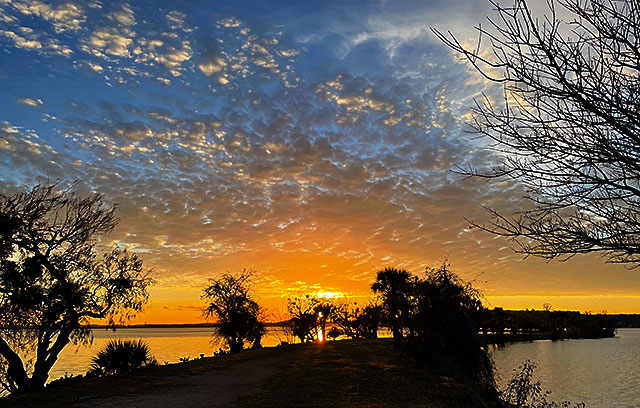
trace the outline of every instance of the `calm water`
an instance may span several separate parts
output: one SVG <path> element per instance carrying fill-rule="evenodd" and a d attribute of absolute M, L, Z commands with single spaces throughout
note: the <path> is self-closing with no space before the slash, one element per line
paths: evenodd
<path fill-rule="evenodd" d="M 640 407 L 640 339 L 640 329 L 620 329 L 616 338 L 593 340 L 541 341 L 512 344 L 493 352 L 493 356 L 500 379 L 498 383 L 503 384 L 512 376 L 512 372 L 527 358 L 537 363 L 535 378 L 541 382 L 544 389 L 552 390 L 551 398 L 557 401 L 567 400 L 575 402 L 584 401 L 589 408 L 620 407 Z M 51 372 L 51 379 L 70 374 L 84 373 L 88 370 L 92 356 L 109 340 L 114 338 L 146 340 L 160 364 L 177 362 L 183 357 L 197 358 L 201 353 L 209 356 L 220 347 L 210 328 L 123 328 L 116 331 L 94 330 L 95 339 L 91 347 L 79 347 L 67 346 Z M 262 343 L 266 346 L 274 346 L 283 341 L 293 342 L 278 329 L 270 328 Z"/>
<path fill-rule="evenodd" d="M 512 377 L 512 371 L 520 365 L 526 358 L 536 363 L 535 378 L 541 382 L 544 389 L 553 391 L 550 398 L 556 401 L 584 402 L 588 408 L 621 407 L 640 407 L 640 352 L 640 329 L 619 329 L 616 338 L 589 340 L 541 341 L 513 344 L 493 352 L 493 356 L 502 384 Z"/>

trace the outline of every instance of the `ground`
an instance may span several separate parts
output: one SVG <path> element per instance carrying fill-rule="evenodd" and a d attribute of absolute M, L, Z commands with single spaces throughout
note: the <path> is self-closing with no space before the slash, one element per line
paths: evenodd
<path fill-rule="evenodd" d="M 133 373 L 102 378 L 81 379 L 63 386 L 51 387 L 47 391 L 33 395 L 13 397 L 0 401 L 0 406 L 33 407 L 118 407 L 245 407 L 477 407 L 488 406 L 471 389 L 447 378 L 438 376 L 416 366 L 393 351 L 391 340 L 380 340 L 327 342 L 323 344 L 290 345 L 244 352 L 236 355 L 200 359 L 184 363 L 145 368 Z"/>

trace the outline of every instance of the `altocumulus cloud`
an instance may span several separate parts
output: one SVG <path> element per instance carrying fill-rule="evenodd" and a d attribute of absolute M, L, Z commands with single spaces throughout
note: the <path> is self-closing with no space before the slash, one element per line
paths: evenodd
<path fill-rule="evenodd" d="M 518 285 L 522 265 L 505 242 L 469 229 L 464 217 L 482 219 L 481 202 L 507 211 L 518 209 L 521 192 L 516 185 L 492 185 L 472 180 L 464 181 L 450 171 L 457 164 L 492 162 L 491 152 L 464 133 L 463 119 L 475 94 L 496 92 L 431 37 L 426 27 L 447 20 L 453 25 L 474 21 L 480 10 L 469 1 L 468 16 L 458 21 L 448 20 L 438 4 L 343 6 L 328 4 L 322 9 L 301 4 L 282 9 L 260 1 L 252 7 L 227 5 L 205 10 L 196 2 L 169 9 L 124 2 L 1 2 L 0 49 L 9 66 L 0 73 L 10 84 L 5 92 L 20 103 L 7 105 L 0 126 L 1 184 L 8 189 L 46 177 L 82 180 L 82 189 L 104 192 L 110 201 L 119 203 L 122 221 L 106 245 L 114 242 L 139 252 L 156 271 L 160 288 L 196 288 L 213 272 L 249 267 L 262 271 L 264 296 L 279 296 L 289 290 L 335 290 L 365 293 L 376 268 L 393 263 L 417 272 L 447 256 L 472 278 L 482 271 L 490 291 L 511 290 Z M 29 97 L 23 97 L 25 84 L 29 86 Z M 555 285 L 550 272 L 548 285 Z"/>

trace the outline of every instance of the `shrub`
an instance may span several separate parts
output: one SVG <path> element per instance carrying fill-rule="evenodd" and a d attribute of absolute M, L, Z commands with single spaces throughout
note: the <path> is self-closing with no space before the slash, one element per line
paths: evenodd
<path fill-rule="evenodd" d="M 148 344 L 141 340 L 118 340 L 110 340 L 93 358 L 90 373 L 100 375 L 106 375 L 117 374 L 131 371 L 145 366 L 158 364 L 155 357 L 151 355 L 150 349 Z"/>
<path fill-rule="evenodd" d="M 500 391 L 500 398 L 506 407 L 529 408 L 584 408 L 586 404 L 580 403 L 572 404 L 568 401 L 564 401 L 560 403 L 548 400 L 552 391 L 543 391 L 540 381 L 533 381 L 533 373 L 536 367 L 535 363 L 529 360 L 525 360 L 518 368 L 514 370 L 514 375 L 505 388 Z"/>

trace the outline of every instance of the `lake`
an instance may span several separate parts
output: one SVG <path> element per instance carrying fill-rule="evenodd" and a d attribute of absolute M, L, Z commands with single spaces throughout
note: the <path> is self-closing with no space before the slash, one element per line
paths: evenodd
<path fill-rule="evenodd" d="M 585 402 L 588 408 L 640 406 L 640 329 L 619 329 L 616 338 L 589 340 L 540 341 L 510 344 L 492 352 L 499 378 L 499 384 L 503 384 L 512 376 L 512 372 L 526 359 L 534 361 L 538 367 L 534 378 L 542 382 L 543 389 L 552 390 L 551 399 L 559 401 Z M 94 341 L 91 347 L 75 347 L 71 345 L 65 348 L 51 373 L 51 379 L 70 374 L 84 373 L 88 370 L 92 356 L 110 339 L 145 339 L 160 364 L 178 362 L 182 357 L 196 358 L 203 354 L 210 356 L 221 346 L 212 335 L 212 328 L 120 328 L 116 332 L 99 329 L 94 330 Z M 263 346 L 274 346 L 283 341 L 294 341 L 277 328 L 269 328 L 263 340 Z"/>
<path fill-rule="evenodd" d="M 640 329 L 619 329 L 616 338 L 551 341 L 550 340 L 510 344 L 493 352 L 493 356 L 500 379 L 498 384 L 503 384 L 512 377 L 512 371 L 520 365 L 525 359 L 529 359 L 538 365 L 533 377 L 540 381 L 544 390 L 551 390 L 550 399 L 558 401 L 584 402 L 588 408 L 621 407 L 640 407 Z"/>

